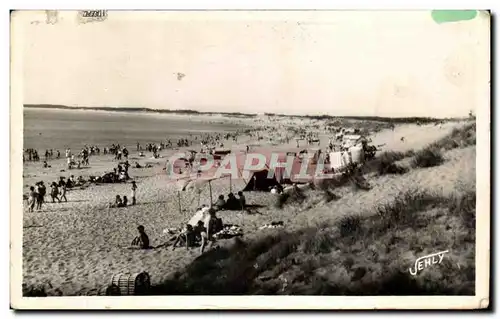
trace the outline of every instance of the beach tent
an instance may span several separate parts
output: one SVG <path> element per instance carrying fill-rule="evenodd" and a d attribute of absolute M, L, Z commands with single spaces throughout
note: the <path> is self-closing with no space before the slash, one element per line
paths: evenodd
<path fill-rule="evenodd" d="M 242 179 L 245 184 L 245 191 L 253 190 L 260 191 L 267 191 L 271 187 L 278 184 L 296 183 L 299 184 L 312 182 L 316 177 L 317 164 L 314 158 L 308 161 L 306 166 L 306 160 L 299 157 L 299 152 L 305 149 L 282 149 L 278 150 L 272 149 L 260 149 L 248 154 L 244 152 L 238 153 L 232 153 L 227 155 L 221 168 L 225 168 L 226 172 L 217 172 L 220 167 L 214 167 L 204 171 L 183 188 L 188 189 L 196 188 L 193 184 L 204 183 L 207 179 L 214 179 L 231 177 L 233 179 Z M 249 169 L 245 174 L 245 167 L 247 156 L 252 154 L 257 154 L 264 157 L 265 163 L 259 166 L 258 158 L 253 158 L 251 165 L 256 169 Z M 273 167 L 271 160 L 274 155 L 278 163 L 287 163 L 288 159 L 287 154 L 292 155 L 293 159 L 290 167 Z M 317 155 L 317 150 L 307 150 L 307 152 L 313 152 Z M 236 165 L 234 171 L 232 165 Z M 270 170 L 272 174 L 268 177 Z"/>
<path fill-rule="evenodd" d="M 243 191 L 268 191 L 272 187 L 279 184 L 275 176 L 268 178 L 269 170 L 267 169 L 263 169 L 261 170 L 252 172 L 252 173 Z"/>
<path fill-rule="evenodd" d="M 341 169 L 344 165 L 343 166 L 342 152 L 338 151 L 336 152 L 331 152 L 329 155 L 330 163 L 330 167 L 333 168 L 334 171 L 337 171 Z"/>
<path fill-rule="evenodd" d="M 197 211 L 191 218 L 188 223 L 189 224 L 193 226 L 193 227 L 197 225 L 197 224 L 201 219 L 204 223 L 205 221 L 205 220 L 208 215 L 209 208 L 207 207 L 202 208 L 202 209 Z"/>
<path fill-rule="evenodd" d="M 346 135 L 342 138 L 346 141 L 357 141 L 361 139 L 363 137 L 360 135 L 348 134 L 350 135 Z"/>
<path fill-rule="evenodd" d="M 212 154 L 215 160 L 219 160 L 225 158 L 223 157 L 231 153 L 231 150 L 227 149 L 217 148 L 218 149 L 214 149 Z"/>

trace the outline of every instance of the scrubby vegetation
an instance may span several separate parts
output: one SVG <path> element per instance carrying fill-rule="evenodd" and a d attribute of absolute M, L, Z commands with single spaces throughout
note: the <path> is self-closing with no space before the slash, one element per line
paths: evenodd
<path fill-rule="evenodd" d="M 278 195 L 277 195 L 274 207 L 280 209 L 287 205 L 299 204 L 303 203 L 306 198 L 306 196 L 302 190 L 298 189 L 289 192 L 285 192 Z"/>
<path fill-rule="evenodd" d="M 439 149 L 449 150 L 457 148 L 461 148 L 469 146 L 476 145 L 476 122 L 467 124 L 460 128 L 454 128 L 450 134 L 443 138 L 429 145 L 434 148 Z"/>
<path fill-rule="evenodd" d="M 424 149 L 419 151 L 415 155 L 412 160 L 412 166 L 415 168 L 425 168 L 432 167 L 440 165 L 444 162 L 444 158 L 440 150 L 436 148 L 432 147 L 428 147 Z"/>
<path fill-rule="evenodd" d="M 367 163 L 362 169 L 363 173 L 377 172 L 378 175 L 395 174 L 402 174 L 407 173 L 408 169 L 397 164 L 395 162 L 399 161 L 406 157 L 413 155 L 413 151 L 409 151 L 405 153 L 402 152 L 386 151 Z"/>
<path fill-rule="evenodd" d="M 389 151 L 381 153 L 374 159 L 366 163 L 362 169 L 363 173 L 377 172 L 378 175 L 395 174 L 405 174 L 409 169 L 396 163 L 405 158 L 412 157 L 411 166 L 414 168 L 426 168 L 441 165 L 445 160 L 442 153 L 451 149 L 460 148 L 476 145 L 476 122 L 467 124 L 460 128 L 454 128 L 450 134 L 443 138 L 433 143 L 421 150 L 416 152 L 412 150 L 405 152 L 399 152 Z"/>
<path fill-rule="evenodd" d="M 216 249 L 200 257 L 185 269 L 176 273 L 166 282 L 153 288 L 155 294 L 271 294 L 382 295 L 474 294 L 475 262 L 475 233 L 470 229 L 475 217 L 475 192 L 470 192 L 447 197 L 417 190 L 410 190 L 399 195 L 394 200 L 374 208 L 376 214 L 368 217 L 347 216 L 326 227 L 304 229 L 294 232 L 280 232 L 246 242 L 237 239 L 230 247 Z M 411 276 L 408 270 L 418 257 L 441 250 L 450 250 L 441 264 L 424 270 L 419 276 Z"/>

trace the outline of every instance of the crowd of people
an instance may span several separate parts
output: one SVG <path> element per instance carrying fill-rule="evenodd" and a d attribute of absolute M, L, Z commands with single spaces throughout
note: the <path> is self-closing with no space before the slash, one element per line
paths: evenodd
<path fill-rule="evenodd" d="M 194 223 L 190 222 L 184 225 L 183 229 L 167 241 L 167 244 L 163 244 L 156 247 L 150 246 L 149 237 L 145 234 L 144 226 L 140 225 L 138 228 L 139 232 L 138 236 L 134 238 L 131 244 L 131 248 L 144 249 L 160 248 L 168 244 L 172 244 L 172 250 L 175 250 L 178 246 L 182 246 L 188 249 L 199 246 L 202 254 L 207 247 L 211 248 L 217 239 L 216 235 L 224 229 L 224 224 L 221 218 L 217 217 L 217 212 L 223 210 L 246 210 L 246 198 L 240 190 L 237 194 L 238 198 L 232 193 L 228 194 L 227 201 L 222 194 L 217 199 L 210 207 L 203 205 L 196 210 L 201 213 L 202 217 Z M 124 195 L 124 200 L 118 199 L 120 195 L 117 195 L 117 203 L 116 207 L 126 207 L 126 198 Z M 135 182 L 132 188 L 133 203 L 135 203 Z"/>
<path fill-rule="evenodd" d="M 181 232 L 168 241 L 173 242 L 172 249 L 173 251 L 180 244 L 188 249 L 200 245 L 200 253 L 203 253 L 206 247 L 212 247 L 216 240 L 214 235 L 218 232 L 223 229 L 223 224 L 222 219 L 217 217 L 215 208 L 202 207 L 203 210 L 209 214 L 203 220 L 199 220 L 196 225 L 186 224 Z M 150 243 L 149 237 L 146 233 L 143 225 L 139 225 L 137 228 L 139 234 L 132 240 L 130 248 L 139 249 L 151 249 L 163 247 L 165 245 L 160 245 L 156 247 L 151 246 Z"/>
<path fill-rule="evenodd" d="M 238 199 L 233 193 L 229 193 L 226 200 L 223 195 L 219 195 L 217 201 L 213 204 L 213 208 L 216 210 L 244 210 L 246 207 L 246 199 L 242 192 L 240 191 L 237 193 L 238 197 Z"/>
<path fill-rule="evenodd" d="M 66 194 L 67 194 L 67 190 L 80 185 L 83 179 L 81 176 L 76 180 L 73 174 L 65 180 L 65 177 L 60 177 L 59 181 L 55 181 L 50 184 L 50 192 L 49 194 L 53 203 L 60 203 L 64 200 L 66 203 L 68 200 Z M 32 212 L 35 210 L 41 210 L 44 203 L 46 203 L 45 197 L 47 194 L 47 187 L 43 181 L 40 181 L 34 184 L 36 185 L 30 187 L 30 191 L 28 197 L 28 211 Z"/>
<path fill-rule="evenodd" d="M 40 161 L 40 158 L 37 150 L 30 148 L 29 148 L 23 151 L 23 162 L 28 161 Z"/>
<path fill-rule="evenodd" d="M 215 234 L 223 229 L 223 224 L 222 219 L 216 216 L 216 209 L 212 207 L 213 208 L 202 207 L 209 213 L 204 220 L 199 220 L 195 226 L 188 223 L 180 234 L 176 238 L 172 248 L 173 251 L 179 243 L 183 243 L 187 249 L 195 247 L 198 242 L 200 246 L 200 254 L 203 253 L 208 244 L 209 248 L 211 248 L 215 242 Z"/>

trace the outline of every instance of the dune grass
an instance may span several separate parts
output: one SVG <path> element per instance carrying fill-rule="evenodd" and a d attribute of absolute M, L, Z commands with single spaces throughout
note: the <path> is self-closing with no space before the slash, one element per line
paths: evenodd
<path fill-rule="evenodd" d="M 379 176 L 389 174 L 403 174 L 407 173 L 409 169 L 398 164 L 396 162 L 408 157 L 412 157 L 411 166 L 414 168 L 426 168 L 440 165 L 445 161 L 442 153 L 451 149 L 467 147 L 476 144 L 476 122 L 465 125 L 459 128 L 454 128 L 451 133 L 421 150 L 416 152 L 412 150 L 405 152 L 400 152 L 388 151 L 380 153 L 377 157 L 372 160 L 367 162 L 362 168 L 362 173 L 369 173 L 376 172 Z"/>
<path fill-rule="evenodd" d="M 465 125 L 459 128 L 454 128 L 450 134 L 443 138 L 431 144 L 430 146 L 439 149 L 449 150 L 457 148 L 461 148 L 469 146 L 476 145 L 476 123 L 474 122 Z"/>
<path fill-rule="evenodd" d="M 237 241 L 230 246 L 211 251 L 197 259 L 185 269 L 178 272 L 168 281 L 155 287 L 154 294 L 276 294 L 379 295 L 474 294 L 474 232 L 470 227 L 475 218 L 475 193 L 458 194 L 448 197 L 417 190 L 410 190 L 399 195 L 392 201 L 373 207 L 376 214 L 365 218 L 357 215 L 344 217 L 328 227 L 303 229 L 295 232 L 279 232 L 248 242 Z M 426 270 L 414 277 L 409 274 L 408 270 L 419 256 L 447 249 L 451 252 L 442 263 Z"/>
<path fill-rule="evenodd" d="M 430 146 L 421 150 L 416 153 L 412 160 L 411 164 L 413 168 L 427 168 L 441 165 L 445 160 L 440 150 L 434 147 Z"/>

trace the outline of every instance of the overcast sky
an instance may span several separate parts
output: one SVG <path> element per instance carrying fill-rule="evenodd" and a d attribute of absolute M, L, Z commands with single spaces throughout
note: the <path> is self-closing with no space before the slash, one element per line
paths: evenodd
<path fill-rule="evenodd" d="M 203 111 L 266 112 L 306 114 L 405 116 L 463 116 L 483 102 L 488 82 L 489 22 L 482 15 L 468 21 L 438 24 L 432 20 L 430 11 L 396 12 L 291 12 L 147 13 L 110 12 L 105 23 L 78 24 L 74 12 L 62 12 L 56 25 L 47 24 L 43 13 L 30 13 L 29 22 L 23 23 L 24 104 L 61 104 L 75 106 L 125 106 L 176 109 L 193 109 Z M 180 81 L 177 76 L 178 72 L 186 74 Z"/>

